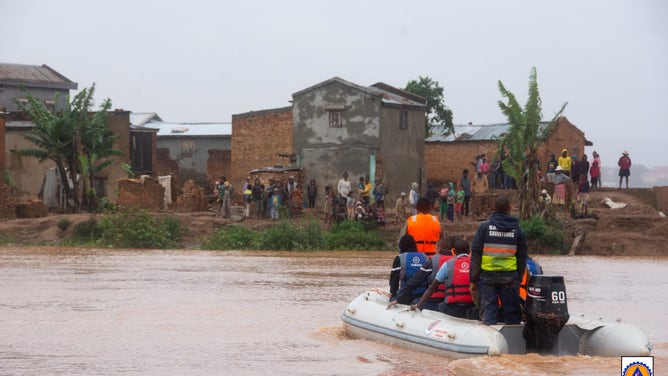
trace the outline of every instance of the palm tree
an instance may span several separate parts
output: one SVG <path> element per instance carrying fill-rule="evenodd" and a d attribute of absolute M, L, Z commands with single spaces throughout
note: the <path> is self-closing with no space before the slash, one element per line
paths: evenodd
<path fill-rule="evenodd" d="M 514 94 L 506 89 L 502 82 L 498 82 L 499 89 L 503 97 L 507 98 L 507 104 L 502 101 L 497 102 L 502 112 L 506 117 L 510 125 L 510 130 L 499 139 L 499 153 L 506 153 L 506 157 L 503 162 L 504 171 L 516 179 L 519 190 L 519 210 L 521 219 L 527 219 L 539 211 L 539 197 L 540 187 L 537 177 L 537 166 L 538 162 L 537 151 L 538 147 L 546 141 L 557 119 L 565 109 L 567 103 L 563 104 L 550 121 L 546 123 L 542 121 L 542 103 L 538 88 L 536 70 L 534 66 L 530 72 L 528 98 L 524 109 L 517 101 Z"/>

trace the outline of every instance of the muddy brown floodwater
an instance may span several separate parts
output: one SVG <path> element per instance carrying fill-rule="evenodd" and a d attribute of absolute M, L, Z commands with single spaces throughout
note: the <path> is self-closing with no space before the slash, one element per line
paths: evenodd
<path fill-rule="evenodd" d="M 386 287 L 393 252 L 230 252 L 31 248 L 4 248 L 0 248 L 0 375 L 418 375 L 563 375 L 620 374 L 620 359 L 582 356 L 558 357 L 536 355 L 485 357 L 454 360 L 369 341 L 348 339 L 342 329 L 340 316 L 349 300 L 372 287 Z M 654 345 L 655 371 L 668 369 L 668 326 L 665 321 L 668 304 L 668 258 L 536 257 L 548 274 L 565 275 L 570 312 L 632 322 L 647 332 Z"/>

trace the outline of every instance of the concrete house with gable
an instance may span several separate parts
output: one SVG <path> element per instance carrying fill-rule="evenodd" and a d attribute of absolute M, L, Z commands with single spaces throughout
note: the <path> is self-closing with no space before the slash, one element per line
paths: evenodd
<path fill-rule="evenodd" d="M 305 169 L 306 180 L 315 179 L 321 186 L 328 185 L 335 187 L 343 172 L 347 171 L 353 187 L 357 187 L 358 177 L 369 175 L 373 184 L 376 177 L 388 183 L 390 200 L 396 199 L 401 191 L 409 191 L 411 182 L 424 183 L 426 177 L 424 172 L 425 132 L 425 110 L 424 99 L 383 83 L 366 87 L 335 77 L 294 93 L 292 109 L 293 125 L 292 133 L 295 158 L 298 165 Z"/>
<path fill-rule="evenodd" d="M 471 176 L 474 170 L 473 165 L 476 156 L 484 153 L 491 163 L 497 150 L 497 140 L 507 132 L 510 127 L 508 123 L 477 125 L 472 124 L 464 125 L 456 125 L 454 134 L 443 136 L 441 131 L 436 128 L 435 135 L 425 139 L 425 167 L 427 171 L 427 181 L 439 184 L 450 182 L 456 182 L 461 175 L 464 168 L 468 168 Z M 543 171 L 552 153 L 558 157 L 563 149 L 568 149 L 569 155 L 576 154 L 579 158 L 585 153 L 584 146 L 593 146 L 592 142 L 586 139 L 584 132 L 568 120 L 565 116 L 561 116 L 557 120 L 546 143 L 538 149 L 538 155 Z"/>

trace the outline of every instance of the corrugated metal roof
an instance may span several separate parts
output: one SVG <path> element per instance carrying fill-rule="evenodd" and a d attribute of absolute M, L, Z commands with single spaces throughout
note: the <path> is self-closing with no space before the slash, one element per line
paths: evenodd
<path fill-rule="evenodd" d="M 425 139 L 426 142 L 444 142 L 468 140 L 491 140 L 499 137 L 506 132 L 510 126 L 507 122 L 504 124 L 472 125 L 454 125 L 454 134 L 450 134 L 446 136 L 443 135 L 444 127 L 442 124 L 437 124 L 432 126 L 433 135 Z"/>
<path fill-rule="evenodd" d="M 231 136 L 232 130 L 231 123 L 179 123 L 157 122 L 151 122 L 146 124 L 146 126 L 159 129 L 157 136 L 160 137 L 187 137 L 216 136 Z"/>
<path fill-rule="evenodd" d="M 129 116 L 130 116 L 130 121 L 131 125 L 138 126 L 142 126 L 152 121 L 162 122 L 162 119 L 154 112 L 147 112 L 143 113 L 131 112 Z"/>
<path fill-rule="evenodd" d="M 66 77 L 46 65 L 37 66 L 31 65 L 4 63 L 0 63 L 0 81 L 9 84 L 22 85 L 30 86 L 30 84 L 41 85 L 66 89 L 77 89 L 78 84 L 70 80 Z"/>
<path fill-rule="evenodd" d="M 434 135 L 425 139 L 425 142 L 440 142 L 463 141 L 470 140 L 474 141 L 487 140 L 493 140 L 499 138 L 508 131 L 510 127 L 510 123 L 496 123 L 498 124 L 464 125 L 454 125 L 454 134 L 450 134 L 446 136 L 443 135 L 444 131 L 444 124 L 436 124 L 432 126 L 432 131 Z M 547 126 L 549 122 L 543 122 L 540 128 Z"/>

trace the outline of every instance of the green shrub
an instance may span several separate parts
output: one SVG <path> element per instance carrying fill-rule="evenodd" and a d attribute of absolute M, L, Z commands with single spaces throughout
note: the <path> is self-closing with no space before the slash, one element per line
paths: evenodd
<path fill-rule="evenodd" d="M 383 249 L 387 248 L 385 241 L 377 231 L 364 222 L 346 221 L 339 225 L 332 227 L 329 233 L 323 232 L 317 220 L 307 220 L 292 224 L 287 221 L 281 221 L 276 225 L 261 232 L 254 231 L 242 226 L 233 225 L 222 228 L 210 239 L 202 243 L 201 249 L 218 250 L 236 250 L 247 249 L 270 250 L 328 250 L 332 249 L 343 250 L 356 250 Z"/>
<path fill-rule="evenodd" d="M 83 222 L 78 223 L 74 226 L 71 240 L 74 244 L 81 243 L 86 243 L 93 242 L 99 239 L 101 235 L 101 231 L 98 226 L 98 223 L 95 217 L 91 217 L 91 218 Z"/>
<path fill-rule="evenodd" d="M 176 241 L 181 238 L 183 231 L 182 227 L 178 219 L 174 217 L 168 216 L 164 216 L 158 220 L 161 226 L 163 226 L 167 232 L 169 240 Z"/>
<path fill-rule="evenodd" d="M 259 235 L 258 233 L 245 227 L 237 225 L 231 225 L 223 228 L 214 234 L 212 238 L 203 242 L 201 248 L 209 250 L 230 250 L 251 249 L 255 247 L 255 244 Z"/>
<path fill-rule="evenodd" d="M 278 225 L 272 227 L 266 230 L 259 235 L 257 245 L 257 249 L 270 250 L 293 250 L 298 249 L 297 242 L 298 237 L 294 227 L 285 221 L 280 221 Z"/>
<path fill-rule="evenodd" d="M 297 249 L 306 250 L 321 250 L 326 248 L 326 242 L 325 237 L 318 221 L 316 220 L 307 222 L 300 227 L 296 233 L 297 237 Z"/>
<path fill-rule="evenodd" d="M 566 248 L 563 242 L 564 240 L 564 235 L 560 223 L 555 221 L 547 222 L 540 216 L 532 216 L 532 217 L 521 222 L 521 227 L 524 231 L 528 242 L 530 246 L 530 252 L 551 251 L 555 253 L 561 253 L 565 252 Z"/>
<path fill-rule="evenodd" d="M 70 221 L 66 218 L 62 218 L 57 222 L 57 226 L 63 233 L 70 225 Z"/>
<path fill-rule="evenodd" d="M 157 248 L 162 249 L 167 248 L 173 245 L 180 231 L 180 227 L 177 221 L 172 221 L 164 218 L 160 219 L 155 218 L 145 210 L 132 208 L 121 211 L 106 216 L 101 219 L 99 223 L 101 234 L 99 241 L 104 246 L 120 248 Z"/>
<path fill-rule="evenodd" d="M 15 239 L 13 236 L 2 233 L 0 233 L 0 245 L 7 245 L 12 243 L 16 240 Z"/>
<path fill-rule="evenodd" d="M 364 250 L 385 249 L 387 246 L 384 240 L 376 230 L 368 223 L 356 221 L 345 221 L 332 227 L 326 237 L 327 249 L 336 250 Z"/>

